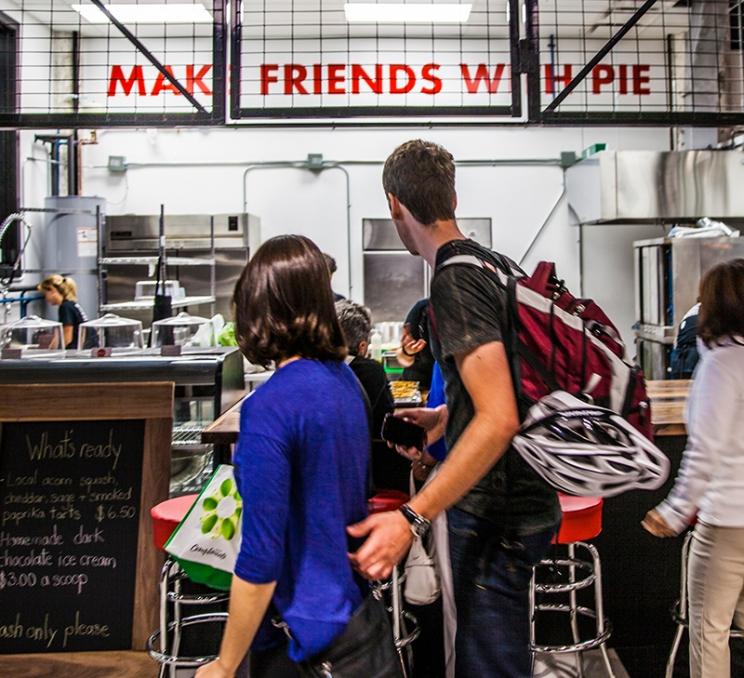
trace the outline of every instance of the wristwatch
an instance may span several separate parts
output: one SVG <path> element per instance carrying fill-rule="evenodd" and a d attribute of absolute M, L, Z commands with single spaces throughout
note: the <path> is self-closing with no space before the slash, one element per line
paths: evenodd
<path fill-rule="evenodd" d="M 419 538 L 424 536 L 431 526 L 431 521 L 414 511 L 408 504 L 404 504 L 399 510 L 410 524 L 410 528 L 414 536 Z"/>

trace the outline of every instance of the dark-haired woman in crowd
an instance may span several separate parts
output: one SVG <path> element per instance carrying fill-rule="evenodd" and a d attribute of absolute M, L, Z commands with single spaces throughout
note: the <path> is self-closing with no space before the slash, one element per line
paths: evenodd
<path fill-rule="evenodd" d="M 688 408 L 688 440 L 679 473 L 672 491 L 665 501 L 647 514 L 643 524 L 648 531 L 659 537 L 675 536 L 683 531 L 698 515 L 691 546 L 688 579 L 690 630 L 690 678 L 726 678 L 730 677 L 729 632 L 732 625 L 744 629 L 744 417 L 744 259 L 737 259 L 715 266 L 702 281 L 698 327 L 701 357 L 695 372 Z"/>
<path fill-rule="evenodd" d="M 236 478 L 243 501 L 242 541 L 230 595 L 229 615 L 218 659 L 197 672 L 199 678 L 232 678 L 251 644 L 250 678 L 307 675 L 307 665 L 342 644 L 363 611 L 371 605 L 365 586 L 355 577 L 349 562 L 346 526 L 360 521 L 366 514 L 369 433 L 366 409 L 359 384 L 344 360 L 347 348 L 336 316 L 328 268 L 321 252 L 309 239 L 298 236 L 279 236 L 264 243 L 249 262 L 236 285 L 235 299 L 237 339 L 247 360 L 258 365 L 276 364 L 276 372 L 242 407 L 239 440 L 234 460 Z M 270 606 L 287 627 L 290 639 L 263 620 Z M 380 603 L 381 618 L 387 626 L 384 609 Z M 395 657 L 390 635 L 390 657 Z"/>

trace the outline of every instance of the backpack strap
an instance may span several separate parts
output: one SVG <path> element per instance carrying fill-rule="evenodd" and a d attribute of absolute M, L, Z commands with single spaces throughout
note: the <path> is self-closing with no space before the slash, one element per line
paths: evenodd
<path fill-rule="evenodd" d="M 436 267 L 435 273 L 445 267 L 451 265 L 469 265 L 488 270 L 495 275 L 502 286 L 506 287 L 508 279 L 511 277 L 516 278 L 523 277 L 523 272 L 519 270 L 515 270 L 507 259 L 498 253 L 490 252 L 492 256 L 490 261 L 486 261 L 482 258 L 471 254 L 455 254 L 446 259 Z"/>
<path fill-rule="evenodd" d="M 528 410 L 533 403 L 527 400 L 522 392 L 519 365 L 519 357 L 530 363 L 540 364 L 532 356 L 524 354 L 526 347 L 521 346 L 518 337 L 519 322 L 517 300 L 517 279 L 525 274 L 519 269 L 515 271 L 507 258 L 495 252 L 489 252 L 492 261 L 486 261 L 482 258 L 471 254 L 454 254 L 439 264 L 435 272 L 451 265 L 469 265 L 488 271 L 506 292 L 506 325 L 504 329 L 503 341 L 506 351 L 520 419 L 524 420 Z"/>

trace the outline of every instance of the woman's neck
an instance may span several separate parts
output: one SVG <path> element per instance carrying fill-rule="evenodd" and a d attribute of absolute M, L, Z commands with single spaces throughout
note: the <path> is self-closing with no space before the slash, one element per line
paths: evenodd
<path fill-rule="evenodd" d="M 297 355 L 280 360 L 277 365 L 279 369 L 291 363 L 301 359 L 301 356 Z"/>

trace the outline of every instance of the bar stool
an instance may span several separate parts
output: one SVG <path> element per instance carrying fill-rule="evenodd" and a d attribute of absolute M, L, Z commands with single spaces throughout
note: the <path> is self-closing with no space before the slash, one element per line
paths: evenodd
<path fill-rule="evenodd" d="M 672 645 L 666 666 L 665 678 L 672 678 L 677 653 L 679 649 L 684 631 L 689 628 L 689 615 L 687 585 L 689 555 L 694 532 L 690 530 L 686 535 L 683 543 L 681 555 L 680 596 L 674 605 L 671 612 L 673 619 L 677 625 Z M 731 628 L 729 638 L 744 639 L 744 629 Z"/>
<path fill-rule="evenodd" d="M 391 607 L 388 609 L 392 617 L 393 635 L 396 648 L 399 657 L 404 678 L 408 678 L 413 665 L 411 644 L 418 638 L 420 631 L 417 620 L 411 613 L 403 609 L 402 602 L 402 587 L 405 580 L 405 575 L 400 573 L 399 566 L 393 568 L 390 580 L 386 582 L 379 582 L 373 585 L 378 592 L 390 591 Z M 370 514 L 397 510 L 409 501 L 409 495 L 396 490 L 381 490 L 368 500 L 368 509 Z M 410 624 L 410 632 L 406 624 Z"/>
<path fill-rule="evenodd" d="M 228 616 L 226 612 L 216 612 L 183 616 L 182 606 L 214 605 L 228 602 L 229 596 L 228 592 L 209 591 L 197 594 L 183 592 L 183 584 L 189 580 L 176 561 L 168 557 L 161 571 L 160 586 L 159 628 L 148 638 L 146 646 L 151 657 L 160 664 L 159 677 L 164 678 L 167 668 L 171 678 L 175 678 L 177 668 L 196 668 L 215 659 L 217 655 L 197 656 L 180 656 L 181 631 L 186 627 L 210 623 L 225 623 Z M 173 532 L 192 506 L 198 495 L 190 494 L 164 501 L 152 508 L 150 513 L 153 524 L 153 538 L 156 548 L 162 550 Z M 169 621 L 169 604 L 173 609 L 173 620 Z M 170 648 L 167 644 L 170 637 L 172 641 Z"/>
<path fill-rule="evenodd" d="M 597 548 L 585 542 L 601 534 L 603 499 L 598 497 L 577 497 L 559 494 L 562 516 L 562 524 L 553 544 L 567 546 L 567 558 L 550 558 L 540 561 L 533 570 L 529 594 L 530 616 L 530 648 L 533 653 L 558 654 L 576 653 L 577 657 L 577 676 L 583 678 L 583 652 L 591 649 L 600 648 L 609 678 L 615 678 L 606 647 L 606 642 L 611 634 L 611 625 L 604 615 L 601 576 L 601 564 Z M 538 645 L 536 641 L 536 613 L 544 611 L 568 613 L 573 642 L 565 645 Z M 568 568 L 567 580 L 562 583 L 537 583 L 537 571 L 547 569 Z M 581 641 L 578 623 L 580 616 L 595 619 L 595 631 L 592 637 Z M 593 586 L 594 598 L 594 609 L 577 604 L 577 591 Z M 569 603 L 538 603 L 536 599 L 538 594 L 567 594 Z M 583 549 L 591 560 L 578 559 L 576 555 L 577 548 Z"/>

